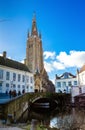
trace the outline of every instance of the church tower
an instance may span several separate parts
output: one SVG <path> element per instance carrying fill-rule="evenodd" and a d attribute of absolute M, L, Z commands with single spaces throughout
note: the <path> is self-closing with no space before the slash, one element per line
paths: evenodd
<path fill-rule="evenodd" d="M 28 31 L 27 41 L 26 56 L 26 64 L 29 68 L 30 71 L 35 74 L 38 70 L 39 74 L 43 69 L 44 68 L 43 61 L 43 54 L 42 45 L 41 34 L 38 35 L 37 27 L 36 20 L 36 19 L 35 14 L 32 20 L 32 26 L 31 35 Z"/>
<path fill-rule="evenodd" d="M 32 26 L 31 33 L 28 32 L 27 39 L 26 55 L 26 59 L 25 63 L 29 69 L 34 75 L 35 85 L 35 90 L 40 91 L 52 91 L 50 92 L 54 91 L 54 86 L 50 80 L 49 81 L 48 76 L 46 70 L 44 69 L 43 54 L 42 42 L 41 35 L 42 34 L 38 33 L 36 19 L 35 15 L 34 14 L 32 21 Z"/>

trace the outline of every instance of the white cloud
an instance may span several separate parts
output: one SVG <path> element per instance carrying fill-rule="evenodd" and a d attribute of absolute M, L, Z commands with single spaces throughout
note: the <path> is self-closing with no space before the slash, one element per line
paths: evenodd
<path fill-rule="evenodd" d="M 3 55 L 1 54 L 0 54 L 1 57 Z"/>
<path fill-rule="evenodd" d="M 60 52 L 60 54 L 56 57 L 59 62 L 64 64 L 65 67 L 81 67 L 85 62 L 85 51 L 70 51 L 68 55 L 66 52 Z"/>
<path fill-rule="evenodd" d="M 8 57 L 8 59 L 13 59 L 10 57 Z"/>
<path fill-rule="evenodd" d="M 44 55 L 44 58 L 45 60 L 49 58 L 51 59 L 55 59 L 56 53 L 54 52 L 45 51 L 43 55 Z"/>
<path fill-rule="evenodd" d="M 73 67 L 79 68 L 82 67 L 85 62 L 85 51 L 75 51 L 73 50 L 68 53 L 70 54 L 68 54 L 65 52 L 60 52 L 59 55 L 55 55 L 57 54 L 54 52 L 46 52 L 48 51 L 44 52 L 44 57 L 45 55 L 44 60 L 45 68 L 47 72 L 51 72 L 55 71 L 56 72 L 58 70 L 63 70 Z M 48 62 L 47 60 L 50 58 L 50 59 Z"/>
<path fill-rule="evenodd" d="M 20 62 L 24 64 L 24 60 L 20 61 Z"/>
<path fill-rule="evenodd" d="M 63 63 L 60 63 L 56 61 L 53 61 L 53 64 L 52 64 L 55 69 L 60 70 L 65 69 L 65 67 Z"/>
<path fill-rule="evenodd" d="M 45 61 L 44 62 L 44 66 L 47 72 L 49 72 L 53 71 L 54 68 L 53 67 L 51 63 L 49 61 L 49 63 Z"/>

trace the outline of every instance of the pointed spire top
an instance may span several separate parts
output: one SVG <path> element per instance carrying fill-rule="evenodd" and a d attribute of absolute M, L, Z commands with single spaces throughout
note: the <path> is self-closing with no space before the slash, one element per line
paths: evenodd
<path fill-rule="evenodd" d="M 36 21 L 36 12 L 34 10 L 33 17 L 33 21 L 37 22 Z"/>
<path fill-rule="evenodd" d="M 32 24 L 32 28 L 31 35 L 38 35 L 36 22 L 36 14 L 34 12 L 33 17 Z"/>

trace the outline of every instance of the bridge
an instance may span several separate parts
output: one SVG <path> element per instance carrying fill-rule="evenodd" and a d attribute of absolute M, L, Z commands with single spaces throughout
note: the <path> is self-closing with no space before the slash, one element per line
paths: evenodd
<path fill-rule="evenodd" d="M 0 119 L 4 120 L 2 119 L 6 120 L 8 119 L 12 121 L 10 122 L 14 122 L 15 120 L 17 121 L 23 114 L 28 109 L 30 101 L 31 102 L 32 102 L 37 99 L 41 97 L 46 97 L 51 98 L 58 101 L 58 103 L 60 106 L 64 106 L 70 103 L 71 99 L 71 96 L 69 94 L 65 94 L 49 93 L 26 93 L 22 95 L 17 97 L 12 98 L 9 100 L 7 100 L 3 102 L 1 101 L 0 104 Z M 1 97 L 0 99 L 1 100 Z"/>

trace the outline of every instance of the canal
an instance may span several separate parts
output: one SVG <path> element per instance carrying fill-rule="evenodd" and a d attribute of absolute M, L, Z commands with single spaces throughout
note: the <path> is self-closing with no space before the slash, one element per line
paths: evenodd
<path fill-rule="evenodd" d="M 85 130 L 85 109 L 80 109 L 74 108 L 68 109 L 70 108 L 56 108 L 55 110 L 51 111 L 51 112 L 47 110 L 48 111 L 44 110 L 46 111 L 37 110 L 39 111 L 35 110 L 37 111 L 30 110 L 28 113 L 28 116 L 26 130 Z"/>

